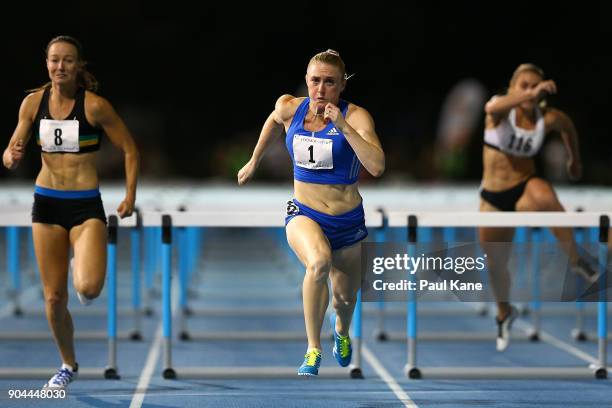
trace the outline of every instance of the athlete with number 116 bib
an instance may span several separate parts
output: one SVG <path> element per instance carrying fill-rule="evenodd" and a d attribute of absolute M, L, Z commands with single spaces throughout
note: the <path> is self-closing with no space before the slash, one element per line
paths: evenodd
<path fill-rule="evenodd" d="M 297 371 L 299 375 L 313 376 L 318 374 L 322 351 L 320 338 L 321 330 L 329 300 L 328 277 L 331 281 L 334 308 L 336 312 L 333 355 L 342 367 L 350 363 L 352 351 L 349 335 L 349 329 L 360 283 L 360 242 L 367 236 L 362 199 L 356 187 L 361 166 L 375 177 L 381 176 L 385 166 L 385 157 L 371 116 L 365 109 L 340 99 L 340 94 L 346 86 L 347 78 L 344 63 L 336 51 L 328 50 L 312 57 L 307 68 L 306 79 L 309 97 L 303 98 L 286 95 L 279 97 L 274 110 L 266 120 L 251 159 L 238 173 L 238 184 L 244 184 L 251 179 L 268 146 L 285 130 L 287 148 L 293 161 L 295 198 L 287 203 L 286 230 L 288 242 L 306 269 L 303 286 L 303 300 L 308 346 L 304 361 Z"/>
<path fill-rule="evenodd" d="M 507 94 L 494 96 L 485 106 L 486 113 L 483 158 L 483 175 L 480 193 L 481 198 L 480 211 L 564 211 L 550 183 L 535 174 L 534 157 L 540 149 L 547 133 L 555 131 L 559 133 L 567 150 L 567 170 L 571 179 L 576 180 L 581 176 L 582 169 L 578 146 L 578 136 L 571 119 L 563 111 L 545 106 L 545 96 L 557 93 L 557 87 L 554 81 L 545 79 L 543 71 L 533 64 L 521 64 L 512 75 Z M 488 267 L 498 306 L 497 323 L 498 327 L 497 348 L 501 352 L 508 347 L 511 326 L 518 313 L 509 303 L 510 277 L 507 267 L 509 250 L 489 243 L 512 242 L 514 228 L 480 228 L 479 232 L 481 244 L 488 254 Z M 570 228 L 551 228 L 554 234 L 568 256 L 571 270 L 590 282 L 597 280 L 597 274 L 589 263 L 579 255 Z"/>

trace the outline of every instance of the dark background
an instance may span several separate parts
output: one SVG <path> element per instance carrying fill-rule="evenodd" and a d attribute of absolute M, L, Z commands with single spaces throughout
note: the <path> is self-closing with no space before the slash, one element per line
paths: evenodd
<path fill-rule="evenodd" d="M 130 3 L 115 7 L 92 4 L 73 5 L 69 11 L 50 12 L 45 19 L 31 20 L 4 14 L 1 31 L 4 39 L 0 107 L 0 125 L 4 149 L 16 124 L 18 108 L 27 90 L 47 81 L 43 49 L 54 35 L 71 34 L 82 41 L 89 69 L 101 83 L 100 95 L 107 97 L 131 129 L 142 153 L 142 177 L 149 179 L 234 180 L 236 170 L 247 160 L 256 142 L 259 130 L 280 94 L 295 93 L 303 81 L 309 57 L 330 47 L 340 52 L 350 73 L 358 73 L 350 80 L 343 97 L 370 110 L 387 156 L 387 170 L 381 181 L 479 180 L 481 171 L 482 117 L 464 154 L 466 172 L 444 176 L 435 170 L 432 149 L 443 99 L 456 82 L 469 77 L 478 79 L 487 89 L 487 97 L 504 91 L 515 67 L 522 62 L 532 62 L 542 67 L 547 77 L 556 80 L 560 93 L 550 99 L 550 104 L 570 114 L 578 129 L 585 172 L 581 184 L 612 184 L 608 113 L 612 64 L 612 8 L 608 2 L 535 3 L 531 2 L 449 4 L 442 2 L 407 4 L 372 2 L 368 5 L 339 1 L 294 5 L 266 3 L 249 6 L 230 4 L 195 11 L 166 3 Z M 40 158 L 31 140 L 26 159 L 15 173 L 0 168 L 0 178 L 7 180 L 31 180 L 40 167 Z M 258 174 L 258 180 L 291 180 L 288 156 L 276 152 Z M 106 142 L 100 156 L 100 171 L 103 178 L 121 178 L 123 174 L 121 155 Z"/>

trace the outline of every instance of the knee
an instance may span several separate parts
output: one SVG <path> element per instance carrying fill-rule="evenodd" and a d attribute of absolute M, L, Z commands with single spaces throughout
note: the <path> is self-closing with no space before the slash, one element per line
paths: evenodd
<path fill-rule="evenodd" d="M 307 268 L 307 274 L 313 279 L 318 282 L 326 282 L 328 278 L 331 267 L 331 256 L 321 256 L 308 263 Z"/>
<path fill-rule="evenodd" d="M 333 295 L 333 306 L 335 310 L 351 309 L 355 306 L 356 300 L 356 295 L 352 293 L 339 293 L 335 292 Z"/>
<path fill-rule="evenodd" d="M 68 299 L 67 293 L 59 291 L 50 291 L 45 293 L 45 304 L 48 309 L 53 312 L 58 311 L 66 307 Z"/>
<path fill-rule="evenodd" d="M 75 286 L 76 291 L 88 299 L 93 299 L 97 298 L 100 294 L 103 286 L 102 283 L 91 282 L 85 281 L 75 282 L 74 286 Z"/>

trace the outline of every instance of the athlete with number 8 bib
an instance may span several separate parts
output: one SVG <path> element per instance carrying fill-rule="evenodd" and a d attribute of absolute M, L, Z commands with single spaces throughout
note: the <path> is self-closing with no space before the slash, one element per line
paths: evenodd
<path fill-rule="evenodd" d="M 30 92 L 22 102 L 17 126 L 3 155 L 3 164 L 10 169 L 15 169 L 23 157 L 25 147 L 33 131 L 41 152 L 42 167 L 37 177 L 32 212 L 32 226 L 34 246 L 45 298 L 46 315 L 62 360 L 62 366 L 44 387 L 63 389 L 73 380 L 79 368 L 75 359 L 73 322 L 67 307 L 68 299 L 67 285 L 69 266 L 72 271 L 73 283 L 82 304 L 88 304 L 100 294 L 104 284 L 106 269 L 106 217 L 101 198 L 96 167 L 96 155 L 104 134 L 124 153 L 126 180 L 126 196 L 116 210 L 121 218 L 131 215 L 134 210 L 139 157 L 135 143 L 127 128 L 108 101 L 94 93 L 98 84 L 93 75 L 86 70 L 80 43 L 71 36 L 57 36 L 50 41 L 46 49 L 46 62 L 50 82 Z M 69 261 L 71 245 L 75 257 Z"/>
<path fill-rule="evenodd" d="M 344 62 L 335 50 L 327 50 L 312 57 L 307 68 L 306 79 L 309 97 L 297 98 L 290 95 L 282 95 L 264 125 L 251 159 L 237 174 L 240 186 L 251 179 L 267 148 L 284 130 L 286 134 L 286 145 L 293 162 L 295 198 L 287 203 L 286 230 L 288 242 L 306 269 L 303 285 L 303 299 L 308 347 L 303 363 L 298 369 L 298 375 L 317 376 L 321 359 L 321 330 L 329 300 L 328 277 L 331 281 L 334 308 L 336 312 L 333 353 L 340 366 L 349 366 L 352 350 L 349 335 L 349 329 L 361 279 L 360 271 L 361 241 L 367 236 L 362 199 L 356 186 L 361 166 L 375 177 L 381 176 L 385 166 L 385 157 L 370 114 L 363 108 L 340 99 L 340 93 L 345 89 L 347 78 Z"/>
<path fill-rule="evenodd" d="M 573 181 L 581 177 L 582 169 L 578 146 L 578 136 L 571 119 L 563 111 L 545 106 L 545 96 L 557 93 L 557 87 L 554 81 L 544 79 L 544 71 L 532 64 L 521 64 L 512 75 L 507 94 L 494 96 L 485 106 L 486 116 L 483 155 L 483 175 L 480 193 L 481 198 L 480 211 L 565 211 L 550 183 L 535 175 L 534 157 L 542 147 L 546 133 L 554 131 L 559 132 L 567 151 L 567 172 Z M 479 228 L 480 242 L 488 255 L 488 267 L 498 306 L 496 319 L 498 330 L 496 350 L 503 351 L 508 347 L 511 327 L 518 313 L 509 303 L 510 275 L 507 269 L 509 251 L 486 243 L 512 242 L 514 228 Z M 571 269 L 589 282 L 597 280 L 597 274 L 588 262 L 579 255 L 570 228 L 551 228 L 554 234 L 568 255 Z"/>

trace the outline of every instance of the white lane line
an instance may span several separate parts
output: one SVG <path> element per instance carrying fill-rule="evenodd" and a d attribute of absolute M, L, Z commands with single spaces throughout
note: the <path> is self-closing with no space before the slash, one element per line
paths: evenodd
<path fill-rule="evenodd" d="M 150 348 L 147 359 L 136 388 L 129 408 L 140 408 L 145 398 L 147 389 L 157 364 L 161 352 L 163 321 L 161 321 L 155 333 L 154 340 Z M 177 279 L 173 279 L 171 286 L 171 296 L 172 301 L 171 308 L 171 313 L 172 319 L 174 322 L 174 316 L 177 311 L 179 288 Z"/>
<path fill-rule="evenodd" d="M 540 329 L 539 333 L 541 336 L 542 340 L 550 344 L 589 363 L 595 364 L 599 364 L 598 359 L 581 350 L 570 344 L 565 342 L 549 333 L 544 331 Z M 526 332 L 529 332 L 532 328 L 532 326 L 526 323 L 520 321 L 516 321 L 517 325 Z"/>
<path fill-rule="evenodd" d="M 546 332 L 541 331 L 542 339 L 552 345 L 573 355 L 587 362 L 594 364 L 598 364 L 598 360 L 592 356 L 585 352 L 553 336 Z"/>
<path fill-rule="evenodd" d="M 403 403 L 406 408 L 418 408 L 418 407 L 384 367 L 380 362 L 364 343 L 362 343 L 362 352 L 365 359 L 374 369 L 381 378 L 394 393 L 399 400 Z"/>
<path fill-rule="evenodd" d="M 162 323 L 160 323 L 156 331 L 154 339 L 149 351 L 145 366 L 140 377 L 129 408 L 141 408 L 146 392 L 159 358 L 162 340 Z"/>

